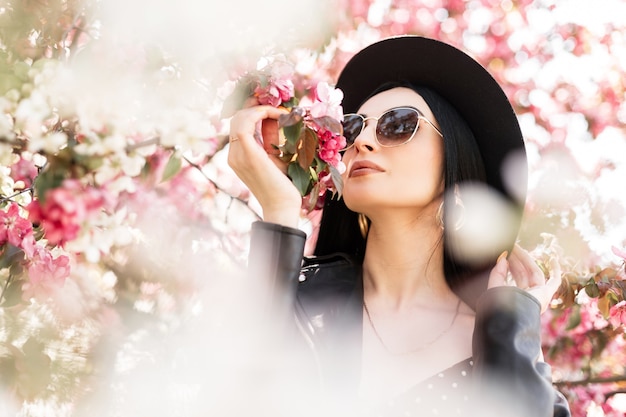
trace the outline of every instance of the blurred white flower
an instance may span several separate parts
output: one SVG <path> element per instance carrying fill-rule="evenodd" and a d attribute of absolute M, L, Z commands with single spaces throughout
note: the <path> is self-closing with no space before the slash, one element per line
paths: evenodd
<path fill-rule="evenodd" d="M 32 137 L 39 137 L 43 132 L 44 121 L 53 114 L 52 110 L 44 95 L 39 90 L 35 90 L 29 97 L 20 101 L 14 113 L 16 129 L 22 130 Z"/>
<path fill-rule="evenodd" d="M 56 154 L 60 150 L 67 145 L 67 135 L 62 132 L 52 132 L 45 135 L 37 137 L 31 137 L 28 143 L 28 151 L 35 153 L 43 150 L 45 153 L 52 155 Z"/>

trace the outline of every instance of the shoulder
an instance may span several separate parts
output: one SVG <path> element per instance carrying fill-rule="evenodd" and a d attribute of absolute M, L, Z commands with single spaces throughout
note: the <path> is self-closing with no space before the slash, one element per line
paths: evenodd
<path fill-rule="evenodd" d="M 348 256 L 341 253 L 336 253 L 330 255 L 318 257 L 305 257 L 302 268 L 297 293 L 297 303 L 307 312 L 307 316 L 311 317 L 321 315 L 336 314 L 355 302 L 361 303 L 357 300 L 362 299 L 361 266 L 357 264 Z"/>
<path fill-rule="evenodd" d="M 329 289 L 338 290 L 342 288 L 353 288 L 356 283 L 360 278 L 360 271 L 361 267 L 354 262 L 348 255 L 341 253 L 334 253 L 329 255 L 312 257 L 305 257 L 302 266 L 298 291 L 300 293 L 307 294 L 312 292 L 323 291 Z"/>

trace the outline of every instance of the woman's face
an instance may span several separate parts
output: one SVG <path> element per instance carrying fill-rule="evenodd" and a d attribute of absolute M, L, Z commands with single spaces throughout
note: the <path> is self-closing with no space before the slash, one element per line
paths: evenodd
<path fill-rule="evenodd" d="M 353 146 L 345 151 L 343 158 L 347 168 L 343 176 L 344 185 L 343 198 L 347 206 L 352 210 L 372 217 L 380 209 L 394 208 L 415 210 L 417 214 L 434 202 L 438 205 L 444 190 L 443 176 L 444 162 L 444 140 L 433 127 L 421 119 L 418 130 L 408 143 L 394 147 L 382 147 L 375 139 L 376 120 L 367 120 L 364 129 L 356 139 Z M 436 126 L 439 127 L 429 107 L 419 94 L 408 88 L 398 87 L 377 94 L 364 103 L 357 112 L 365 117 L 378 117 L 386 111 L 395 107 L 414 107 Z"/>

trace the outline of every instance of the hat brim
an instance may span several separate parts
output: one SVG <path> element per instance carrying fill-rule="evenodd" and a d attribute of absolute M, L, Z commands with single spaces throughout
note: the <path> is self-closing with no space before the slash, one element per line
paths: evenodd
<path fill-rule="evenodd" d="M 433 89 L 454 106 L 467 123 L 475 136 L 485 167 L 487 184 L 499 191 L 512 202 L 522 206 L 525 199 L 527 178 L 526 164 L 516 164 L 516 191 L 510 190 L 503 179 L 504 165 L 510 155 L 526 158 L 523 138 L 516 115 L 504 91 L 487 70 L 471 57 L 457 48 L 443 42 L 423 37 L 406 35 L 384 39 L 361 50 L 346 65 L 339 77 L 336 87 L 344 92 L 343 108 L 345 113 L 354 113 L 374 90 L 386 82 L 395 81 L 406 81 L 418 86 L 424 86 Z"/>

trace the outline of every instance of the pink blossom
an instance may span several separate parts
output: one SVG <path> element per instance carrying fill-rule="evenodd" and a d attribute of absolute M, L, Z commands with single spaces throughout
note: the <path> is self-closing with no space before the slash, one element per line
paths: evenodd
<path fill-rule="evenodd" d="M 31 222 L 19 215 L 19 208 L 17 203 L 11 203 L 8 210 L 5 212 L 0 209 L 0 245 L 4 244 L 8 241 L 12 246 L 21 247 L 23 239 L 30 234 L 32 236 L 33 231 Z"/>
<path fill-rule="evenodd" d="M 31 186 L 35 177 L 37 176 L 38 172 L 37 168 L 32 161 L 21 158 L 14 164 L 10 167 L 11 171 L 10 177 L 11 176 L 15 182 L 21 181 L 24 183 L 24 187 L 27 188 Z"/>
<path fill-rule="evenodd" d="M 26 235 L 22 241 L 21 247 L 25 253 L 26 257 L 31 258 L 34 256 L 37 249 L 36 242 L 33 233 L 28 233 L 30 234 Z"/>
<path fill-rule="evenodd" d="M 572 309 L 558 310 L 548 309 L 545 313 L 541 315 L 542 329 L 542 341 L 545 346 L 553 346 L 559 338 L 563 335 L 563 329 L 566 327 L 571 315 Z"/>
<path fill-rule="evenodd" d="M 260 104 L 269 105 L 277 107 L 293 98 L 295 94 L 295 89 L 293 81 L 294 73 L 293 67 L 289 64 L 285 62 L 274 62 L 269 69 L 269 73 L 267 76 L 267 85 L 258 84 L 254 91 L 255 96 L 257 97 Z"/>
<path fill-rule="evenodd" d="M 53 284 L 61 287 L 70 273 L 69 259 L 66 255 L 61 255 L 56 258 L 53 257 L 50 251 L 43 247 L 38 247 L 27 268 L 30 283 L 36 286 L 42 284 Z"/>
<path fill-rule="evenodd" d="M 260 104 L 269 105 L 277 107 L 283 103 L 288 101 L 294 96 L 294 88 L 292 80 L 271 80 L 266 87 L 257 86 L 254 92 L 258 99 Z"/>
<path fill-rule="evenodd" d="M 260 104 L 265 105 L 269 105 L 277 107 L 282 103 L 282 97 L 281 93 L 277 87 L 271 84 L 267 85 L 269 86 L 264 87 L 260 86 L 260 85 L 256 87 L 254 92 L 257 97 Z"/>
<path fill-rule="evenodd" d="M 107 203 L 106 195 L 100 190 L 92 187 L 84 186 L 77 180 L 65 180 L 60 187 L 50 190 L 46 194 L 45 202 L 42 206 L 38 200 L 34 200 L 28 207 L 30 220 L 34 223 L 40 223 L 49 242 L 54 245 L 62 245 L 78 236 L 82 224 L 87 220 L 95 216 Z"/>
<path fill-rule="evenodd" d="M 601 403 L 601 407 L 605 417 L 623 417 L 624 415 L 624 408 L 618 409 L 613 405 L 613 401 L 614 397 L 610 397 L 608 400 Z"/>
<path fill-rule="evenodd" d="M 310 113 L 312 117 L 316 118 L 318 117 L 329 116 L 337 120 L 343 120 L 343 110 L 341 104 L 343 97 L 343 92 L 338 89 L 330 87 L 327 82 L 321 82 L 316 86 L 315 93 L 315 99 L 310 109 Z"/>
<path fill-rule="evenodd" d="M 215 191 L 212 184 L 203 181 L 199 184 L 194 180 L 194 176 L 197 172 L 194 167 L 189 166 L 182 169 L 179 174 L 167 182 L 167 192 L 166 197 L 181 213 L 192 219 L 199 219 L 202 215 L 202 209 L 201 205 L 197 204 L 199 197 L 204 198 L 209 198 L 213 196 Z"/>
<path fill-rule="evenodd" d="M 346 142 L 344 137 L 340 135 L 337 135 L 330 131 L 323 129 L 318 130 L 319 144 L 319 155 L 322 160 L 335 167 L 339 166 L 341 159 L 340 151 L 345 148 Z"/>
<path fill-rule="evenodd" d="M 622 250 L 614 246 L 612 246 L 611 249 L 614 254 L 619 257 L 624 261 L 626 261 L 626 250 Z"/>
<path fill-rule="evenodd" d="M 580 324 L 575 329 L 571 329 L 573 333 L 583 334 L 589 331 L 597 330 L 605 328 L 608 324 L 598 306 L 598 298 L 592 298 L 586 303 L 580 305 Z"/>
<path fill-rule="evenodd" d="M 269 77 L 266 87 L 260 84 L 255 88 L 254 93 L 260 104 L 277 107 L 283 103 L 289 101 L 295 94 L 293 81 L 289 78 L 277 78 Z"/>
<path fill-rule="evenodd" d="M 626 300 L 624 300 L 611 307 L 609 314 L 609 321 L 611 325 L 615 328 L 619 327 L 626 324 Z"/>
<path fill-rule="evenodd" d="M 39 245 L 35 245 L 33 255 L 26 264 L 26 272 L 28 279 L 22 286 L 22 299 L 27 300 L 33 298 L 45 300 L 52 298 L 58 297 L 60 289 L 65 286 L 66 280 L 70 274 L 70 260 L 68 256 L 62 255 L 54 258 L 52 254 L 46 247 Z"/>
<path fill-rule="evenodd" d="M 589 408 L 594 402 L 594 398 L 596 397 L 595 393 L 591 392 L 590 386 L 586 387 L 576 386 L 569 389 L 569 391 L 571 412 L 573 416 L 586 416 Z"/>

